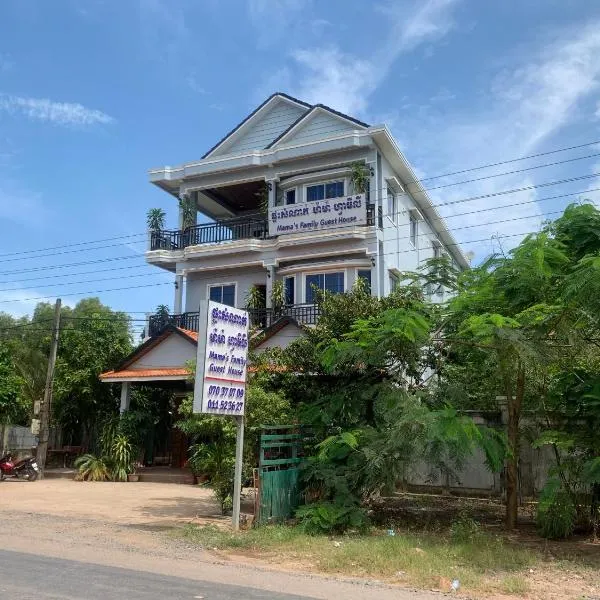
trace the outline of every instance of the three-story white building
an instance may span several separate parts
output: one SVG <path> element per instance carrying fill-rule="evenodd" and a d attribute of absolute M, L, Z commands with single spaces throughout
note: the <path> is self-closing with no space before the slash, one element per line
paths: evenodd
<path fill-rule="evenodd" d="M 163 167 L 150 170 L 150 181 L 172 196 L 172 201 L 191 205 L 195 223 L 180 211 L 180 223 L 177 229 L 152 232 L 146 261 L 173 274 L 175 282 L 173 314 L 169 319 L 150 319 L 147 341 L 118 370 L 102 375 L 103 380 L 126 382 L 185 378 L 185 358 L 193 358 L 199 325 L 198 310 L 201 299 L 210 299 L 244 309 L 252 297 L 252 324 L 266 332 L 261 338 L 263 345 L 285 345 L 318 318 L 314 301 L 316 288 L 340 293 L 351 289 L 357 278 L 364 278 L 374 296 L 388 295 L 399 283 L 399 272 L 416 269 L 425 260 L 444 252 L 462 269 L 469 264 L 385 124 L 372 126 L 322 105 L 312 105 L 279 92 L 271 96 L 198 160 L 175 167 Z M 443 299 L 444 290 L 431 290 L 436 298 Z M 122 406 L 129 403 L 124 391 Z M 358 186 L 357 171 L 364 180 Z"/>

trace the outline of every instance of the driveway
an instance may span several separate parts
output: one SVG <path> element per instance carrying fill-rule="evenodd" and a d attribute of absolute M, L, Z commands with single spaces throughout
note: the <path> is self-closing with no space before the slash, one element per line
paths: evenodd
<path fill-rule="evenodd" d="M 17 511 L 96 520 L 102 520 L 117 524 L 177 525 L 198 519 L 220 521 L 225 521 L 209 489 L 190 485 L 145 483 L 80 482 L 64 479 L 49 479 L 32 483 L 22 480 L 6 480 L 0 483 L 0 510 L 7 506 Z"/>
<path fill-rule="evenodd" d="M 17 553 L 29 555 L 33 571 L 40 570 L 40 577 L 22 578 L 10 569 L 0 575 L 0 598 L 116 598 L 201 597 L 217 599 L 232 597 L 282 599 L 292 596 L 316 599 L 342 598 L 349 600 L 432 600 L 441 598 L 439 594 L 413 591 L 364 581 L 277 570 L 260 563 L 239 562 L 208 549 L 200 549 L 171 534 L 173 528 L 192 521 L 209 522 L 227 526 L 229 520 L 221 516 L 209 490 L 187 485 L 143 483 L 92 483 L 63 480 L 46 480 L 34 482 L 6 481 L 0 483 L 0 518 L 3 524 L 0 562 L 27 564 Z M 118 594 L 124 581 L 126 595 Z M 175 595 L 164 594 L 169 588 Z"/>

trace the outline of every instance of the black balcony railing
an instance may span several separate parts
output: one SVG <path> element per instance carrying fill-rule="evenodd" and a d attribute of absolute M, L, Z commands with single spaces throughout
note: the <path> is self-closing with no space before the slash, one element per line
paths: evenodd
<path fill-rule="evenodd" d="M 314 304 L 296 304 L 284 306 L 279 308 L 270 308 L 248 309 L 250 321 L 250 326 L 262 329 L 269 327 L 283 317 L 290 317 L 296 320 L 299 324 L 308 325 L 312 325 L 316 324 L 320 313 L 319 307 Z"/>
<path fill-rule="evenodd" d="M 214 223 L 196 225 L 185 230 L 162 230 L 150 232 L 150 250 L 180 250 L 189 246 L 218 243 L 246 239 L 265 239 L 269 238 L 267 218 L 235 218 L 218 221 Z M 375 216 L 375 205 L 367 204 L 367 226 L 374 226 L 383 227 L 383 213 L 382 206 L 378 207 L 377 218 Z"/>
<path fill-rule="evenodd" d="M 270 308 L 248 309 L 250 326 L 262 329 L 269 327 L 283 317 L 291 317 L 301 324 L 308 325 L 315 325 L 320 314 L 318 305 L 310 304 L 295 304 L 274 309 Z M 169 325 L 197 332 L 199 328 L 199 312 L 188 312 L 175 315 L 150 315 L 148 326 L 148 335 L 151 337 L 160 334 L 164 328 Z"/>
<path fill-rule="evenodd" d="M 152 315 L 149 317 L 148 330 L 148 335 L 151 337 L 158 334 L 168 325 L 197 332 L 199 329 L 199 314 L 196 312 L 189 312 L 175 315 Z"/>
<path fill-rule="evenodd" d="M 263 218 L 234 218 L 207 224 L 196 225 L 185 230 L 164 230 L 151 232 L 150 250 L 177 250 L 196 245 L 209 244 L 232 241 L 243 239 L 265 239 L 268 235 L 268 221 Z"/>

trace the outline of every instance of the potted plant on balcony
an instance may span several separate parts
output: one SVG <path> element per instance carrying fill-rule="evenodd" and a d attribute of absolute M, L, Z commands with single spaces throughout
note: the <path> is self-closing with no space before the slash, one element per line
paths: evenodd
<path fill-rule="evenodd" d="M 273 282 L 271 293 L 271 304 L 274 318 L 281 316 L 283 313 L 283 308 L 285 304 L 285 291 L 284 284 L 282 280 L 278 280 Z"/>
<path fill-rule="evenodd" d="M 250 314 L 250 319 L 252 326 L 257 326 L 263 329 L 266 325 L 266 303 L 264 286 L 263 288 L 253 284 L 248 290 L 245 299 L 245 305 Z"/>
<path fill-rule="evenodd" d="M 371 169 L 365 164 L 357 161 L 351 164 L 351 170 L 350 181 L 352 188 L 354 194 L 363 194 L 367 192 L 371 175 Z"/>
<path fill-rule="evenodd" d="M 154 249 L 159 244 L 155 243 L 161 238 L 161 230 L 164 230 L 166 214 L 162 208 L 150 208 L 146 215 L 146 221 L 151 239 L 151 248 Z"/>
<path fill-rule="evenodd" d="M 187 195 L 179 199 L 179 204 L 181 215 L 181 228 L 184 236 L 189 236 L 190 234 L 189 230 L 196 225 L 197 204 L 195 198 L 189 195 Z M 192 240 L 188 239 L 184 246 L 190 245 L 192 244 Z"/>

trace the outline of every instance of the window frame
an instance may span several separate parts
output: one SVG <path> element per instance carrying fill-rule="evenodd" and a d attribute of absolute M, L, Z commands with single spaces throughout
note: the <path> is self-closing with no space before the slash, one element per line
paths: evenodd
<path fill-rule="evenodd" d="M 318 288 L 325 290 L 325 276 L 333 274 L 341 274 L 343 278 L 342 290 L 335 293 L 342 293 L 346 292 L 347 280 L 347 272 L 345 268 L 340 270 L 313 271 L 303 273 L 303 298 L 305 304 L 314 304 L 314 297 L 311 302 L 309 299 L 309 287 L 307 283 L 307 278 L 311 276 L 323 276 L 323 288 Z"/>
<path fill-rule="evenodd" d="M 418 226 L 419 220 L 415 214 L 411 211 L 409 211 L 409 241 L 413 248 L 416 249 L 418 241 Z"/>
<path fill-rule="evenodd" d="M 296 304 L 296 275 L 288 275 L 283 278 L 284 284 L 284 288 L 285 302 L 287 306 Z M 290 304 L 288 301 L 288 291 L 287 284 L 288 280 L 293 280 L 293 288 L 292 301 Z"/>
<path fill-rule="evenodd" d="M 283 190 L 284 206 L 286 206 L 293 205 L 298 203 L 298 191 L 297 187 L 291 187 L 291 188 Z M 288 202 L 288 193 L 291 193 L 289 192 L 294 192 L 294 202 Z"/>
<path fill-rule="evenodd" d="M 221 287 L 221 288 L 229 286 L 233 286 L 234 290 L 234 301 L 233 308 L 237 307 L 238 295 L 238 289 L 237 280 L 232 282 L 215 283 L 207 284 L 207 297 L 209 301 L 210 299 L 211 289 L 214 288 Z M 224 294 L 221 291 L 221 300 Z"/>
<path fill-rule="evenodd" d="M 387 192 L 387 200 L 388 218 L 393 222 L 391 223 L 397 224 L 398 220 L 398 207 L 397 196 L 393 189 L 388 187 Z M 391 211 L 390 208 L 390 199 L 391 201 Z"/>
<path fill-rule="evenodd" d="M 331 200 L 337 198 L 344 198 L 347 196 L 348 184 L 348 177 L 336 177 L 336 178 L 324 180 L 320 180 L 303 184 L 302 189 L 302 196 L 303 202 L 322 202 L 327 200 Z M 340 181 L 343 185 L 344 192 L 341 196 L 337 196 L 333 198 L 326 198 L 325 193 L 326 185 L 333 183 L 339 183 Z M 307 191 L 309 187 L 315 187 L 317 186 L 323 186 L 324 190 L 324 198 L 321 200 L 308 200 L 308 193 Z"/>

